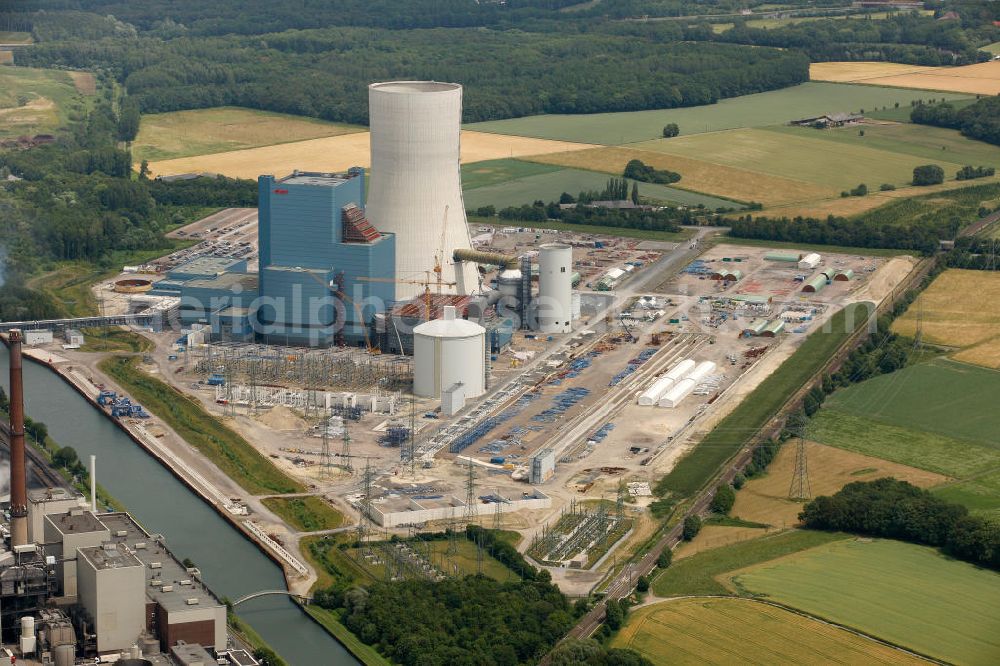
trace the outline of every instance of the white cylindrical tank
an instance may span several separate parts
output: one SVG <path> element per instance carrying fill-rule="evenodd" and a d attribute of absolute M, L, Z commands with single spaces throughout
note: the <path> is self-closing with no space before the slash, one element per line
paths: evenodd
<path fill-rule="evenodd" d="M 564 243 L 550 243 L 539 246 L 539 288 L 538 297 L 535 303 L 536 323 L 538 330 L 543 333 L 565 333 L 571 331 L 572 317 L 572 247 Z"/>
<path fill-rule="evenodd" d="M 696 364 L 692 359 L 685 359 L 676 365 L 669 371 L 659 378 L 658 380 L 639 396 L 638 404 L 644 406 L 649 406 L 656 405 L 658 400 L 680 379 L 693 369 Z"/>
<path fill-rule="evenodd" d="M 704 361 L 677 382 L 659 399 L 658 403 L 659 407 L 675 408 L 696 388 L 700 381 L 709 375 L 716 367 L 716 363 L 709 361 Z"/>
<path fill-rule="evenodd" d="M 398 279 L 421 279 L 434 267 L 436 256 L 440 258 L 444 282 L 457 282 L 455 287 L 445 286 L 448 291 L 471 293 L 478 286 L 478 271 L 472 262 L 452 262 L 454 249 L 471 247 L 460 180 L 460 127 L 462 108 L 462 86 L 457 84 L 426 81 L 400 81 L 369 85 L 369 113 L 371 136 L 371 177 L 365 215 L 378 230 L 396 234 L 396 271 Z M 413 298 L 422 288 L 415 284 L 396 284 L 397 298 Z"/>
<path fill-rule="evenodd" d="M 485 392 L 485 358 L 486 350 L 485 329 L 477 323 L 457 318 L 455 306 L 445 306 L 442 318 L 423 323 L 414 328 L 414 393 L 420 397 L 440 398 L 442 390 L 460 382 L 465 386 L 465 398 L 477 397 Z"/>
<path fill-rule="evenodd" d="M 35 624 L 34 617 L 27 614 L 20 619 L 21 627 L 21 637 L 34 637 L 34 628 Z"/>
<path fill-rule="evenodd" d="M 581 316 L 581 294 L 578 292 L 572 292 L 571 299 L 571 317 L 573 321 L 579 320 Z"/>

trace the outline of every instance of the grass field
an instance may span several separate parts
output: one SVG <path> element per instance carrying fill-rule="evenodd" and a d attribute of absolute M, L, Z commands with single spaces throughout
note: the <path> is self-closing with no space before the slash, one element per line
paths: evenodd
<path fill-rule="evenodd" d="M 662 139 L 638 144 L 634 147 L 740 169 L 754 171 L 792 180 L 800 180 L 820 186 L 836 188 L 838 192 L 865 182 L 873 191 L 882 183 L 906 185 L 911 182 L 914 167 L 927 163 L 927 158 L 880 148 L 861 142 L 825 141 L 818 137 L 822 131 L 805 129 L 796 132 L 774 131 L 763 129 L 743 129 L 670 139 Z M 963 165 L 939 157 L 934 161 L 952 175 Z M 885 144 L 899 143 L 888 140 Z M 984 151 L 989 147 L 982 143 Z"/>
<path fill-rule="evenodd" d="M 146 159 L 153 161 L 198 155 L 209 154 L 367 131 L 364 127 L 334 123 L 310 118 L 234 107 L 218 107 L 214 108 L 142 115 L 139 135 L 133 145 L 133 153 L 136 160 Z"/>
<path fill-rule="evenodd" d="M 587 225 L 571 224 L 556 222 L 534 222 L 519 221 L 512 222 L 510 226 L 533 228 L 547 228 L 562 231 L 571 231 L 582 234 L 612 235 L 618 237 L 670 242 L 676 242 L 686 240 L 692 237 L 693 233 L 691 229 L 683 229 L 678 232 L 672 232 Z M 470 216 L 468 221 L 472 225 L 498 225 L 498 219 L 482 217 Z"/>
<path fill-rule="evenodd" d="M 517 206 L 539 200 L 547 202 L 557 200 L 562 192 L 567 192 L 575 196 L 583 190 L 603 190 L 609 178 L 609 174 L 577 169 L 562 169 L 548 164 L 516 161 L 520 164 L 527 164 L 537 168 L 540 172 L 524 176 L 514 176 L 505 182 L 475 187 L 465 186 L 463 196 L 466 207 L 472 209 L 491 204 L 499 209 L 508 206 Z M 639 195 L 648 200 L 692 206 L 702 205 L 709 209 L 742 207 L 739 203 L 728 200 L 657 184 L 639 183 Z M 467 179 L 463 176 L 463 183 L 467 180 L 473 183 L 487 178 L 489 174 L 475 173 L 476 168 L 493 162 L 469 164 L 463 169 L 463 173 L 472 172 L 475 176 Z M 518 171 L 530 171 L 519 167 Z M 515 160 L 501 160 L 501 162 L 510 162 Z"/>
<path fill-rule="evenodd" d="M 1000 301 L 1000 273 L 986 271 L 949 269 L 940 274 L 919 296 L 914 305 L 893 323 L 893 330 L 904 335 L 911 336 L 915 333 L 918 317 L 922 317 L 923 337 L 928 342 L 955 347 L 967 347 L 1000 336 L 1000 313 L 993 308 L 984 308 L 983 303 L 995 303 Z M 963 360 L 975 361 L 967 355 Z"/>
<path fill-rule="evenodd" d="M 838 391 L 827 400 L 826 407 L 894 426 L 917 429 L 951 438 L 967 440 L 1000 449 L 997 433 L 1000 429 L 1000 411 L 996 407 L 996 396 L 1000 394 L 1000 372 L 942 359 L 938 359 L 918 364 L 890 374 L 880 376 Z"/>
<path fill-rule="evenodd" d="M 927 98 L 926 92 L 859 85 L 844 85 L 816 82 L 810 82 L 794 87 L 722 100 L 714 105 L 661 110 L 581 115 L 545 115 L 471 124 L 466 128 L 478 131 L 605 145 L 617 145 L 661 138 L 664 124 L 677 122 L 683 135 L 730 129 L 773 125 L 833 111 L 852 111 L 894 106 L 896 102 L 907 107 L 913 99 Z M 952 99 L 965 95 L 941 95 Z"/>
<path fill-rule="evenodd" d="M 15 138 L 24 135 L 32 136 L 41 133 L 53 133 L 65 122 L 72 107 L 83 109 L 83 103 L 79 97 L 69 74 L 63 71 L 0 66 L 0 139 Z"/>
<path fill-rule="evenodd" d="M 154 161 L 150 161 L 151 172 L 155 175 L 201 172 L 218 173 L 233 177 L 254 178 L 261 174 L 286 174 L 295 169 L 317 171 L 340 171 L 353 166 L 370 167 L 370 145 L 368 132 L 350 133 L 240 150 Z M 491 160 L 584 149 L 592 146 L 565 142 L 464 131 L 461 140 L 461 159 L 464 164 Z"/>
<path fill-rule="evenodd" d="M 738 589 L 761 595 L 946 661 L 965 664 L 995 664 L 1000 646 L 1000 574 L 947 558 L 933 549 L 889 540 L 845 540 L 815 548 L 736 572 L 732 579 Z"/>
<path fill-rule="evenodd" d="M 829 323 L 809 335 L 805 342 L 729 414 L 723 419 L 657 483 L 656 492 L 660 495 L 672 494 L 686 497 L 693 494 L 706 484 L 720 466 L 738 451 L 818 369 L 822 367 L 833 354 L 856 329 L 865 324 L 871 303 L 851 304 L 834 314 Z"/>
<path fill-rule="evenodd" d="M 265 494 L 300 492 L 304 490 L 301 484 L 284 474 L 239 435 L 201 407 L 198 403 L 158 379 L 143 372 L 136 367 L 136 358 L 117 356 L 103 360 L 98 366 L 137 402 L 161 419 L 188 443 L 196 448 L 249 493 L 256 495 Z"/>
<path fill-rule="evenodd" d="M 739 168 L 715 163 L 696 157 L 687 157 L 627 146 L 602 148 L 528 157 L 534 161 L 587 170 L 599 171 L 620 176 L 629 160 L 638 159 L 653 167 L 679 172 L 683 177 L 676 187 L 743 202 L 757 201 L 769 206 L 814 200 L 839 196 L 839 189 L 828 185 L 821 185 L 798 179 L 777 176 L 760 172 L 755 168 Z M 718 136 L 714 134 L 705 137 Z"/>
<path fill-rule="evenodd" d="M 764 562 L 806 549 L 831 542 L 848 538 L 846 534 L 801 530 L 793 530 L 721 548 L 711 550 L 677 561 L 657 576 L 653 582 L 652 589 L 657 596 L 666 597 L 697 595 L 722 595 L 731 594 L 731 590 L 718 579 L 728 572 L 757 563 Z"/>
<path fill-rule="evenodd" d="M 263 504 L 295 528 L 302 531 L 315 531 L 332 529 L 342 526 L 345 517 L 320 497 L 313 496 L 288 498 L 276 497 L 262 499 Z"/>
<path fill-rule="evenodd" d="M 1000 42 L 996 42 L 985 46 L 980 49 L 986 51 L 995 55 L 1000 55 Z"/>
<path fill-rule="evenodd" d="M 560 170 L 557 166 L 512 159 L 498 159 L 469 164 L 463 164 L 461 168 L 462 187 L 464 191 L 499 185 L 512 181 L 553 172 Z"/>
<path fill-rule="evenodd" d="M 0 31 L 0 44 L 29 44 L 33 42 L 33 39 L 30 32 L 26 32 Z"/>
<path fill-rule="evenodd" d="M 1000 150 L 995 146 L 968 138 L 953 130 L 924 125 L 904 124 L 867 124 L 862 127 L 846 127 L 827 130 L 787 126 L 767 129 L 794 136 L 804 137 L 916 157 L 923 163 L 933 162 L 944 166 L 944 162 L 960 165 L 989 166 L 1000 167 Z M 953 178 L 955 174 L 946 169 L 946 177 Z"/>
<path fill-rule="evenodd" d="M 627 622 L 611 642 L 612 647 L 633 649 L 657 665 L 688 664 L 732 664 L 736 662 L 755 664 L 811 664 L 828 663 L 851 664 L 917 664 L 926 662 L 904 652 L 831 625 L 770 605 L 747 599 L 701 599 L 693 598 L 662 602 L 640 608 L 629 614 Z"/>
<path fill-rule="evenodd" d="M 815 81 L 833 81 L 950 92 L 954 93 L 991 95 L 1000 93 L 1000 60 L 957 67 L 939 67 L 913 68 L 907 65 L 898 65 L 892 68 L 889 63 L 875 62 L 837 62 L 813 63 L 810 68 L 810 78 Z"/>

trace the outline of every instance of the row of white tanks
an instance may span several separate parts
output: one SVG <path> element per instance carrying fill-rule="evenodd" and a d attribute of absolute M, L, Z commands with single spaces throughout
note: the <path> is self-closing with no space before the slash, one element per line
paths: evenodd
<path fill-rule="evenodd" d="M 638 401 L 639 406 L 652 406 L 656 405 L 667 408 L 675 408 L 696 388 L 698 384 L 710 375 L 717 367 L 714 362 L 708 361 L 697 363 L 692 359 L 686 359 L 681 361 L 659 378 L 639 396 Z"/>

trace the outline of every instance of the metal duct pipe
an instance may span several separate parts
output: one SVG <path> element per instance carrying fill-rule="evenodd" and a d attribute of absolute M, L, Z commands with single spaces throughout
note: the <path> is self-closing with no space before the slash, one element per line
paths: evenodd
<path fill-rule="evenodd" d="M 22 362 L 22 337 L 20 329 L 10 330 L 10 364 L 10 387 L 9 408 L 11 439 L 10 443 L 11 463 L 11 543 L 13 547 L 27 544 L 27 508 L 26 485 L 24 408 Z"/>
<path fill-rule="evenodd" d="M 484 264 L 493 264 L 501 266 L 508 269 L 517 269 L 519 266 L 519 258 L 515 256 L 502 254 L 497 252 L 489 252 L 458 248 L 454 251 L 453 258 L 456 262 L 463 261 Z"/>

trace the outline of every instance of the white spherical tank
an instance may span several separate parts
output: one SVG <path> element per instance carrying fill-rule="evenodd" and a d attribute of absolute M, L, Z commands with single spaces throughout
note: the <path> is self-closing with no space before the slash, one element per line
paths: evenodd
<path fill-rule="evenodd" d="M 444 281 L 457 283 L 455 287 L 447 286 L 448 291 L 466 293 L 474 291 L 478 284 L 476 267 L 470 262 L 452 262 L 454 249 L 471 247 L 461 187 L 460 168 L 460 127 L 462 108 L 462 88 L 459 84 L 422 81 L 377 83 L 369 86 L 369 113 L 371 136 L 371 178 L 366 209 L 366 216 L 379 231 L 395 233 L 396 239 L 396 272 L 399 279 L 422 279 L 435 265 L 435 256 L 440 255 Z M 397 284 L 397 298 L 410 298 L 421 292 L 420 284 Z"/>
<path fill-rule="evenodd" d="M 562 333 L 571 331 L 572 317 L 572 247 L 564 243 L 549 243 L 540 246 L 538 255 L 539 263 L 539 289 L 536 304 L 536 318 L 538 330 L 543 333 Z"/>
<path fill-rule="evenodd" d="M 467 399 L 478 396 L 485 392 L 485 358 L 486 350 L 485 329 L 478 324 L 458 318 L 454 306 L 445 306 L 442 318 L 423 323 L 414 328 L 414 393 L 421 397 L 440 398 L 443 390 L 460 381 L 464 386 Z"/>

